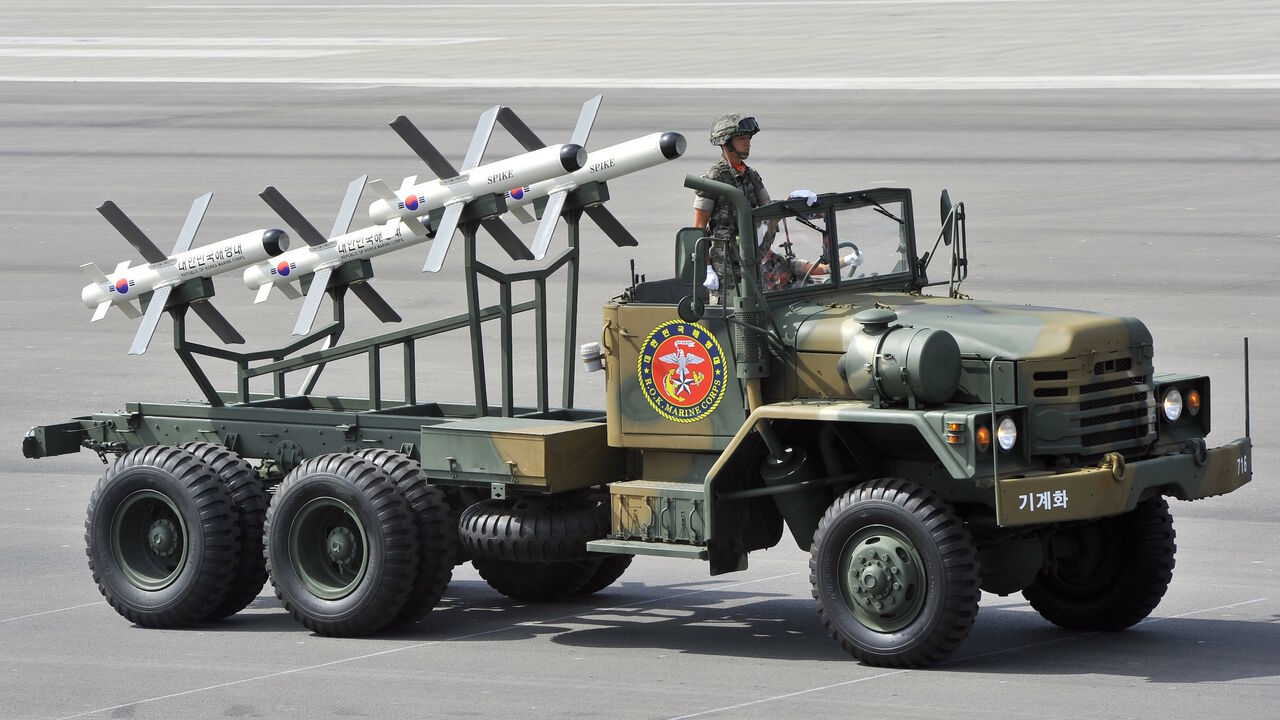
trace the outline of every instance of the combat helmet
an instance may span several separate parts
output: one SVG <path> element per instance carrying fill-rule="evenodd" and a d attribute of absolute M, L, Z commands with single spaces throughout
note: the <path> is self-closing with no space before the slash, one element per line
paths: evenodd
<path fill-rule="evenodd" d="M 737 113 L 730 113 L 719 116 L 714 122 L 711 128 L 710 137 L 711 145 L 722 146 L 727 143 L 733 136 L 742 134 L 753 135 L 760 131 L 760 127 L 755 118 L 751 116 L 744 117 Z"/>

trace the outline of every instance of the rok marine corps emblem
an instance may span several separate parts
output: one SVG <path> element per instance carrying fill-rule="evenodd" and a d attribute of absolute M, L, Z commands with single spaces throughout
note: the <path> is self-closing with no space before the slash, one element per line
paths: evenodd
<path fill-rule="evenodd" d="M 656 327 L 646 338 L 638 360 L 638 374 L 642 388 L 651 407 L 664 418 L 673 422 L 690 423 L 703 419 L 716 409 L 726 390 L 726 372 L 723 352 L 713 335 L 704 326 L 673 319 Z"/>

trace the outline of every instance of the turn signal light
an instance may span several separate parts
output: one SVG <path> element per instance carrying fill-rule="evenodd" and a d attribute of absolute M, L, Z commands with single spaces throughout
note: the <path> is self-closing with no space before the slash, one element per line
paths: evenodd
<path fill-rule="evenodd" d="M 979 426 L 975 432 L 976 440 L 975 440 L 977 449 L 984 452 L 990 449 L 991 445 L 991 433 L 990 429 L 984 426 Z"/>

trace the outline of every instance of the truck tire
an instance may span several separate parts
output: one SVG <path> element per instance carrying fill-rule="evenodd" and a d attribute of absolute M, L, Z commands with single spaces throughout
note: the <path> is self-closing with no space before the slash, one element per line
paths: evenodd
<path fill-rule="evenodd" d="M 373 463 L 394 482 L 404 495 L 414 516 L 418 532 L 419 554 L 418 571 L 403 608 L 388 624 L 387 628 L 402 627 L 414 624 L 427 615 L 438 603 L 450 581 L 457 554 L 457 526 L 450 527 L 450 507 L 442 492 L 422 479 L 420 464 L 408 456 L 382 448 L 371 448 L 353 453 Z"/>
<path fill-rule="evenodd" d="M 535 562 L 515 562 L 482 557 L 473 558 L 472 564 L 484 580 L 495 590 L 507 597 L 524 602 L 546 603 L 563 601 L 578 594 L 599 569 L 599 560 L 595 558 L 561 561 Z"/>
<path fill-rule="evenodd" d="M 1058 556 L 1022 594 L 1041 616 L 1055 624 L 1068 629 L 1116 631 L 1130 627 L 1148 616 L 1159 603 L 1171 582 L 1176 550 L 1175 533 L 1167 502 L 1162 496 L 1140 502 L 1132 512 L 1091 523 L 1059 529 L 1051 541 L 1055 547 L 1071 549 L 1070 555 Z"/>
<path fill-rule="evenodd" d="M 199 441 L 180 444 L 179 448 L 190 452 L 209 466 L 224 485 L 235 507 L 241 542 L 241 550 L 238 567 L 224 600 L 212 609 L 205 619 L 216 620 L 233 615 L 246 607 L 260 594 L 267 580 L 263 540 L 263 526 L 267 504 L 267 498 L 261 479 L 248 462 L 224 446 Z"/>
<path fill-rule="evenodd" d="M 587 581 L 585 585 L 573 594 L 577 597 L 585 597 L 596 593 L 612 585 L 621 577 L 634 559 L 634 555 L 616 554 L 591 553 L 591 557 L 599 557 L 600 563 L 596 571 Z"/>
<path fill-rule="evenodd" d="M 976 550 L 969 533 L 953 510 L 929 489 L 902 479 L 878 479 L 859 485 L 837 498 L 824 514 L 815 533 L 809 562 L 812 591 L 823 626 L 845 650 L 867 665 L 891 667 L 922 667 L 935 664 L 955 650 L 964 641 L 977 616 L 980 574 Z"/>
<path fill-rule="evenodd" d="M 459 524 L 459 537 L 462 548 L 474 559 L 486 558 L 521 563 L 584 559 L 588 557 L 586 547 L 588 541 L 604 538 L 609 533 L 609 509 L 607 504 L 591 498 L 528 497 L 511 500 L 487 500 L 472 505 L 463 512 Z"/>
<path fill-rule="evenodd" d="M 119 614 L 137 625 L 156 628 L 176 628 L 200 623 L 224 600 L 239 564 L 240 536 L 234 504 L 225 487 L 209 466 L 187 451 L 165 446 L 148 446 L 123 454 L 110 465 L 95 488 L 88 503 L 85 530 L 86 552 L 91 573 L 103 597 Z"/>
<path fill-rule="evenodd" d="M 318 634 L 341 637 L 367 635 L 383 628 L 401 611 L 412 588 L 418 568 L 418 533 L 407 500 L 392 480 L 369 461 L 343 452 L 306 459 L 282 481 L 267 511 L 265 526 L 267 564 L 274 588 L 289 612 L 302 624 Z"/>

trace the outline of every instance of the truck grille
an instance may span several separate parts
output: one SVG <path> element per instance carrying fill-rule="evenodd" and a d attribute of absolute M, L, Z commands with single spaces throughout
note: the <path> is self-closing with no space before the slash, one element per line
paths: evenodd
<path fill-rule="evenodd" d="M 1026 402 L 1031 408 L 1031 453 L 1035 455 L 1076 454 L 1090 456 L 1116 451 L 1122 452 L 1146 446 L 1155 440 L 1155 408 L 1151 364 L 1148 358 L 1121 353 L 1106 356 L 1055 361 L 1028 361 L 1022 364 L 1028 372 L 1023 377 Z"/>

